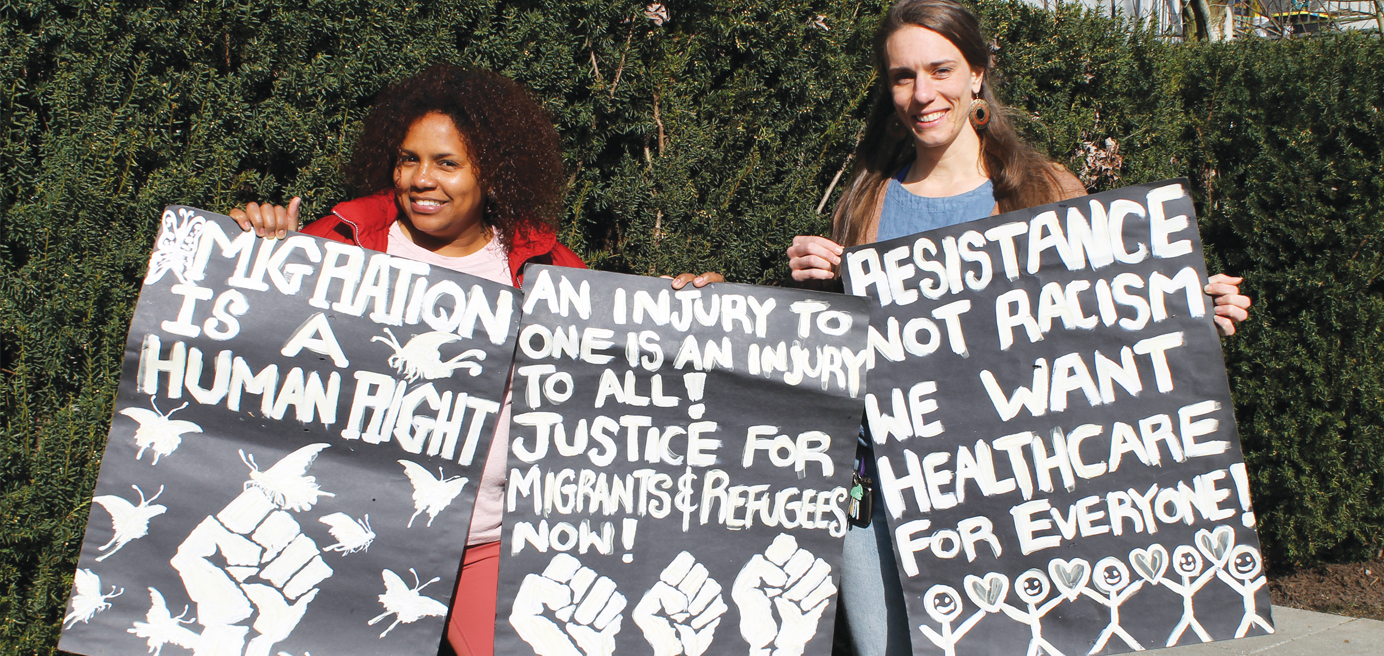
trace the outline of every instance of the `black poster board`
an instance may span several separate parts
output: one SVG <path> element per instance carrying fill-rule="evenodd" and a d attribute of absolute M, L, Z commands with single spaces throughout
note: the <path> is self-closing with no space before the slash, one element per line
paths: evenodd
<path fill-rule="evenodd" d="M 506 285 L 333 241 L 293 233 L 285 240 L 259 239 L 224 216 L 186 207 L 168 207 L 131 325 L 116 405 L 60 648 L 81 654 L 324 654 L 434 654 L 439 644 L 479 481 L 510 369 L 521 295 Z"/>
<path fill-rule="evenodd" d="M 1176 180 L 1131 187 L 988 218 L 846 251 L 844 266 L 847 291 L 872 297 L 870 390 L 865 411 L 908 607 L 914 653 L 1118 653 L 1272 632 L 1270 609 L 1238 436 L 1210 300 L 1202 292 L 1207 276 L 1187 182 Z"/>
<path fill-rule="evenodd" d="M 865 298 L 728 283 L 673 291 L 668 280 L 532 265 L 526 272 L 524 320 L 518 339 L 495 653 L 557 655 L 659 654 L 828 653 L 851 474 L 864 394 Z"/>

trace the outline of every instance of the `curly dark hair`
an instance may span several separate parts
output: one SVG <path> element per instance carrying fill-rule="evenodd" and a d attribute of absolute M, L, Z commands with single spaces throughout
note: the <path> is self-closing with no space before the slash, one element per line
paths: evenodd
<path fill-rule="evenodd" d="M 430 113 L 449 115 L 463 140 L 486 195 L 484 219 L 495 231 L 507 250 L 519 229 L 556 228 L 564 187 L 559 137 L 547 112 L 518 84 L 494 72 L 440 63 L 392 84 L 380 93 L 364 124 L 345 171 L 349 182 L 364 196 L 394 187 L 393 177 L 400 146 L 413 122 Z"/>

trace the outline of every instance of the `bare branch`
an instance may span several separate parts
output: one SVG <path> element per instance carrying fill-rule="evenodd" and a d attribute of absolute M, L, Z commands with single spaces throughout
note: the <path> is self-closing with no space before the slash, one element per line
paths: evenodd
<path fill-rule="evenodd" d="M 836 173 L 821 199 L 816 209 L 816 214 L 821 214 L 835 187 L 847 169 L 853 158 L 854 153 L 851 153 L 843 163 L 842 167 Z"/>
<path fill-rule="evenodd" d="M 665 142 L 665 129 L 660 117 L 659 102 L 658 93 L 654 93 L 654 98 L 653 117 L 658 129 L 658 151 L 661 158 L 664 154 Z"/>
<path fill-rule="evenodd" d="M 588 42 L 588 49 L 590 56 L 590 60 L 596 80 L 600 85 L 604 86 L 604 82 L 597 63 L 597 60 L 594 54 L 594 49 L 592 49 Z"/>
<path fill-rule="evenodd" d="M 610 98 L 614 97 L 625 64 L 626 56 L 628 52 L 633 33 L 633 25 L 628 34 L 624 50 L 622 51 L 621 58 L 610 89 Z"/>

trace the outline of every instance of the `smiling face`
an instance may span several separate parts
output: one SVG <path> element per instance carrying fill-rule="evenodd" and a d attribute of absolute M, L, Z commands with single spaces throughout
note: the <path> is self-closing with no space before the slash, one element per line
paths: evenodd
<path fill-rule="evenodd" d="M 1094 582 L 1097 588 L 1104 592 L 1115 593 L 1125 588 L 1129 580 L 1129 572 L 1122 562 L 1112 557 L 1106 557 L 1096 564 L 1096 575 Z"/>
<path fill-rule="evenodd" d="M 1260 573 L 1261 567 L 1261 561 L 1257 550 L 1246 545 L 1241 545 L 1235 549 L 1231 559 L 1231 569 L 1236 577 L 1245 580 L 1252 579 Z"/>
<path fill-rule="evenodd" d="M 1186 577 L 1193 577 L 1198 575 L 1202 569 L 1202 560 L 1200 555 L 1191 546 L 1183 545 L 1176 548 L 1173 555 L 1173 564 L 1175 569 L 1182 575 Z"/>
<path fill-rule="evenodd" d="M 1016 580 L 1016 591 L 1019 597 L 1028 604 L 1035 604 L 1040 602 L 1048 596 L 1050 582 L 1047 577 L 1041 570 L 1031 569 L 1020 575 Z"/>
<path fill-rule="evenodd" d="M 485 196 L 463 138 L 450 117 L 439 113 L 428 113 L 413 123 L 400 146 L 394 173 L 395 198 L 401 211 L 399 219 L 403 231 L 416 244 L 443 255 L 456 257 L 475 253 L 489 241 L 489 230 L 483 219 Z"/>
<path fill-rule="evenodd" d="M 926 592 L 924 605 L 926 611 L 933 620 L 942 623 L 953 621 L 960 615 L 961 611 L 956 590 L 947 585 L 935 585 Z"/>
<path fill-rule="evenodd" d="M 906 25 L 892 34 L 886 44 L 887 68 L 886 74 L 897 116 L 913 134 L 916 147 L 928 150 L 939 149 L 944 151 L 959 141 L 966 143 L 978 143 L 978 138 L 968 119 L 973 95 L 980 92 L 983 79 L 983 71 L 969 66 L 960 50 L 938 32 L 914 25 Z"/>

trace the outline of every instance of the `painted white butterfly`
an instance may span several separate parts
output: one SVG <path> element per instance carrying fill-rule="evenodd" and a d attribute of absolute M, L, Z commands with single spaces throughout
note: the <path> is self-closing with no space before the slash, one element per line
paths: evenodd
<path fill-rule="evenodd" d="M 121 497 L 113 495 L 104 495 L 93 498 L 93 502 L 100 504 L 111 515 L 114 533 L 112 539 L 97 550 L 104 551 L 114 545 L 114 549 L 102 556 L 95 558 L 96 562 L 100 562 L 114 554 L 130 541 L 147 536 L 149 520 L 166 512 L 166 507 L 159 504 L 149 505 L 163 493 L 164 487 L 160 486 L 158 493 L 146 500 L 140 488 L 136 485 L 130 485 L 140 495 L 140 503 L 136 506 Z"/>
<path fill-rule="evenodd" d="M 427 526 L 431 526 L 433 519 L 455 499 L 461 492 L 468 479 L 463 477 L 440 478 L 444 475 L 440 467 L 438 476 L 434 477 L 430 472 L 419 465 L 410 461 L 400 459 L 398 462 L 403 465 L 407 476 L 414 489 L 413 498 L 416 511 L 410 518 L 408 528 L 419 514 L 426 511 L 429 518 Z"/>
<path fill-rule="evenodd" d="M 379 636 L 382 638 L 399 623 L 412 623 L 424 617 L 435 616 L 446 616 L 447 606 L 441 602 L 421 595 L 420 591 L 428 585 L 441 579 L 435 577 L 426 583 L 418 584 L 419 578 L 414 568 L 409 568 L 415 579 L 415 587 L 409 588 L 405 582 L 388 568 L 382 571 L 386 592 L 377 597 L 387 611 L 367 622 L 372 626 L 392 614 L 396 616 L 394 622 Z"/>
<path fill-rule="evenodd" d="M 176 211 L 183 216 L 183 221 L 179 224 L 176 213 L 170 209 L 165 211 L 162 216 L 162 229 L 156 241 L 156 248 L 151 257 L 148 271 L 144 282 L 147 286 L 157 283 L 165 273 L 172 272 L 184 285 L 189 282 L 187 274 L 195 259 L 201 233 L 206 222 L 205 218 L 195 214 L 192 210 L 184 208 Z"/>
<path fill-rule="evenodd" d="M 466 358 L 485 359 L 486 353 L 479 349 L 470 349 L 445 362 L 441 359 L 440 346 L 461 340 L 459 336 L 446 332 L 436 331 L 415 335 L 402 347 L 390 329 L 383 328 L 389 339 L 377 336 L 371 338 L 371 342 L 381 342 L 391 347 L 395 353 L 386 361 L 411 382 L 421 375 L 428 380 L 450 377 L 457 368 L 466 368 L 471 376 L 478 376 L 482 371 L 482 365 Z"/>
<path fill-rule="evenodd" d="M 324 443 L 318 443 L 303 447 L 289 454 L 265 471 L 260 471 L 252 453 L 247 455 L 242 449 L 239 453 L 243 462 L 251 468 L 250 481 L 245 482 L 245 490 L 254 487 L 259 488 L 279 507 L 300 512 L 312 508 L 319 496 L 334 497 L 332 493 L 321 491 L 314 477 L 304 475 L 320 452 L 331 445 Z"/>
<path fill-rule="evenodd" d="M 152 464 L 156 466 L 160 457 L 169 455 L 177 449 L 184 433 L 203 433 L 202 428 L 197 424 L 187 421 L 170 419 L 171 415 L 187 406 L 188 402 L 165 414 L 160 412 L 151 397 L 150 401 L 153 411 L 133 407 L 123 409 L 119 413 L 134 419 L 139 425 L 134 436 L 135 442 L 139 449 L 136 456 L 137 460 L 141 459 L 145 450 L 152 447 L 154 456 Z"/>
<path fill-rule="evenodd" d="M 78 622 L 86 623 L 97 613 L 108 609 L 111 605 L 105 600 L 118 596 L 123 593 L 123 588 L 116 592 L 116 586 L 112 585 L 112 593 L 102 595 L 99 576 L 88 569 L 81 569 L 76 571 L 74 579 L 75 590 L 71 600 L 72 608 L 64 620 L 64 629 L 69 629 Z"/>
<path fill-rule="evenodd" d="M 365 515 L 363 520 L 356 520 L 341 511 L 320 518 L 319 522 L 329 525 L 329 532 L 338 543 L 324 548 L 325 551 L 340 551 L 344 555 L 363 550 L 367 551 L 376 536 L 369 524 L 369 514 Z"/>
<path fill-rule="evenodd" d="M 165 599 L 157 589 L 150 587 L 151 606 L 146 615 L 146 622 L 134 622 L 133 627 L 125 631 L 141 638 L 145 638 L 151 654 L 159 656 L 164 645 L 169 643 L 192 650 L 197 647 L 200 635 L 182 626 L 194 622 L 194 619 L 182 619 L 188 612 L 188 606 L 176 617 L 172 616 L 166 605 Z"/>

